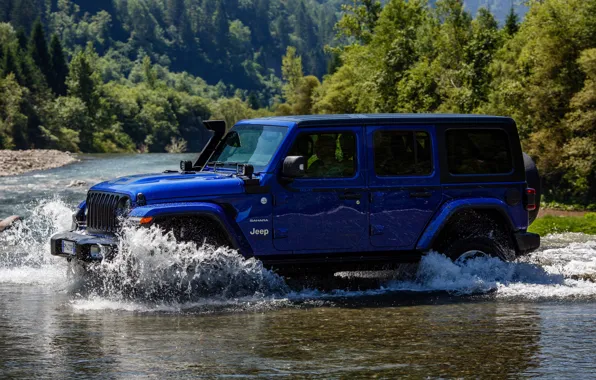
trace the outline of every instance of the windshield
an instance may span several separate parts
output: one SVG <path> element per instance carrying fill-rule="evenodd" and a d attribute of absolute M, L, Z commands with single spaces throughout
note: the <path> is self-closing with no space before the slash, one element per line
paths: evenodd
<path fill-rule="evenodd" d="M 256 171 L 262 171 L 268 164 L 280 145 L 287 132 L 287 127 L 255 125 L 247 125 L 243 126 L 236 126 L 227 134 L 223 141 L 218 147 L 209 160 L 209 165 L 234 166 L 241 164 L 248 164 L 253 165 Z"/>

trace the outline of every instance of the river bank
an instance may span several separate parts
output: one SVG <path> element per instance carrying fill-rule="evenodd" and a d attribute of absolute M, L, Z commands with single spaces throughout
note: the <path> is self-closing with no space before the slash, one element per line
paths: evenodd
<path fill-rule="evenodd" d="M 55 150 L 24 150 L 20 151 L 0 150 L 0 177 L 17 175 L 36 170 L 45 170 L 60 167 L 78 161 L 71 152 L 63 152 Z"/>

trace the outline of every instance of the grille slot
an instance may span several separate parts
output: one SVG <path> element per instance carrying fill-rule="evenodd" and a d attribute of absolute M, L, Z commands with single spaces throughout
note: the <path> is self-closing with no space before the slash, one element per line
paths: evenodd
<path fill-rule="evenodd" d="M 128 197 L 124 195 L 110 193 L 106 193 L 93 191 L 89 191 L 87 198 L 87 207 L 88 211 L 87 220 L 87 225 L 90 229 L 108 232 L 115 232 L 119 225 L 117 211 L 117 207 L 120 202 Z"/>

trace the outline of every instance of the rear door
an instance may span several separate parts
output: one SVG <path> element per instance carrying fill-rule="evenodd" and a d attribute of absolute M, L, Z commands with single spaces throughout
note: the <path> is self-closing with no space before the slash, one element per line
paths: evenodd
<path fill-rule="evenodd" d="M 441 203 L 442 195 L 438 166 L 436 133 L 434 126 L 367 126 L 366 130 L 368 151 L 370 197 L 370 244 L 377 247 L 389 247 L 401 249 L 412 249 L 425 227 Z"/>

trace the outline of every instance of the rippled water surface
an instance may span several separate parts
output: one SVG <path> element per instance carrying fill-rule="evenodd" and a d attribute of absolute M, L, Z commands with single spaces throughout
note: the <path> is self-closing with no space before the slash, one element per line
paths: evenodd
<path fill-rule="evenodd" d="M 106 378 L 287 377 L 313 378 L 398 377 L 544 377 L 583 378 L 596 376 L 596 237 L 580 234 L 566 234 L 544 237 L 541 250 L 518 262 L 505 263 L 489 259 L 474 259 L 458 267 L 438 253 L 427 254 L 419 266 L 384 274 L 383 280 L 371 281 L 368 273 L 350 274 L 333 289 L 318 290 L 311 287 L 288 286 L 285 281 L 253 260 L 245 260 L 233 252 L 216 247 L 196 247 L 177 243 L 168 235 L 156 230 L 124 230 L 118 259 L 84 270 L 49 255 L 48 237 L 70 226 L 70 214 L 91 184 L 114 176 L 176 168 L 178 160 L 192 157 L 183 155 L 138 155 L 134 156 L 83 156 L 81 162 L 59 169 L 0 179 L 0 218 L 14 213 L 27 216 L 24 223 L 0 235 L 0 377 L 45 378 L 101 377 Z M 72 187 L 74 180 L 83 180 L 86 184 Z"/>

